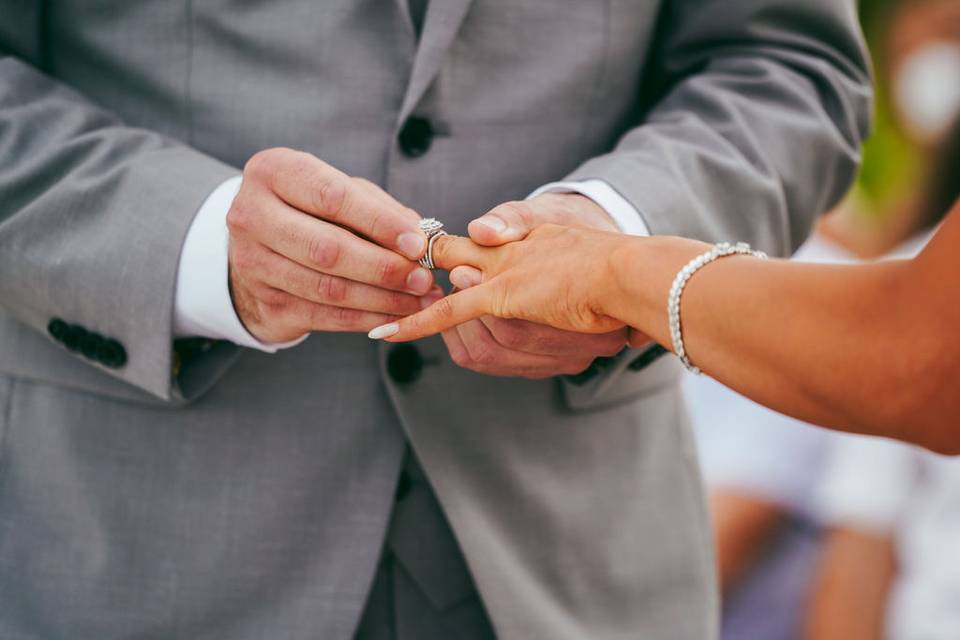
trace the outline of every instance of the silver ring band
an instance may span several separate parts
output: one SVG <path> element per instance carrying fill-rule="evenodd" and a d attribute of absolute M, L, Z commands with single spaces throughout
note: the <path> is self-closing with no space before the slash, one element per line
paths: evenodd
<path fill-rule="evenodd" d="M 442 236 L 449 235 L 444 231 L 441 230 L 429 236 L 427 250 L 425 254 L 418 262 L 424 267 L 432 270 L 436 268 L 433 259 L 433 246 L 436 239 Z"/>
<path fill-rule="evenodd" d="M 427 251 L 423 257 L 418 260 L 420 265 L 431 270 L 435 269 L 435 265 L 433 259 L 433 245 L 436 239 L 442 235 L 448 235 L 443 229 L 443 223 L 434 218 L 425 218 L 419 222 L 419 228 L 427 235 L 428 241 Z"/>

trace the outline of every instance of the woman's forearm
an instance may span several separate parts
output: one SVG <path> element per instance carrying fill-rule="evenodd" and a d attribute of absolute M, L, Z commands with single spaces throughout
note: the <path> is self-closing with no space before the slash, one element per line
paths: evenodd
<path fill-rule="evenodd" d="M 769 407 L 810 422 L 840 429 L 907 439 L 941 451 L 960 449 L 955 424 L 960 421 L 960 404 L 957 400 L 954 327 L 945 325 L 932 300 L 922 298 L 925 281 L 912 262 L 891 262 L 852 266 L 763 261 L 747 257 L 729 257 L 707 265 L 692 277 L 682 295 L 681 314 L 684 341 L 689 358 L 701 369 L 724 384 Z M 677 271 L 709 246 L 675 238 L 633 240 L 616 253 L 618 300 L 608 312 L 670 348 L 666 309 L 667 293 Z"/>
<path fill-rule="evenodd" d="M 682 295 L 680 314 L 688 356 L 707 374 L 760 403 L 803 420 L 838 429 L 887 436 L 921 444 L 937 451 L 960 453 L 960 245 L 960 203 L 921 255 L 911 261 L 849 266 L 766 261 L 742 256 L 721 258 L 695 273 Z M 370 338 L 406 341 L 431 335 L 485 315 L 524 320 L 578 333 L 608 333 L 629 326 L 672 348 L 667 319 L 667 295 L 677 271 L 710 246 L 696 241 L 667 237 L 639 238 L 572 227 L 541 225 L 521 241 L 493 248 L 478 246 L 466 238 L 445 237 L 436 243 L 434 257 L 447 270 L 466 265 L 482 271 L 484 282 L 440 300 L 416 315 L 373 329 Z"/>

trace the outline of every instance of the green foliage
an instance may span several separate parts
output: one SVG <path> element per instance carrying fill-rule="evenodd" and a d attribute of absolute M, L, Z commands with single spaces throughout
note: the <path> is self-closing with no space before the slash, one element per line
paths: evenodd
<path fill-rule="evenodd" d="M 861 21 L 874 64 L 876 89 L 874 132 L 864 145 L 862 168 L 856 185 L 857 195 L 865 201 L 868 210 L 882 212 L 889 204 L 905 194 L 914 182 L 919 156 L 918 150 L 910 141 L 897 121 L 891 102 L 889 89 L 890 81 L 885 48 L 894 11 L 904 0 L 860 0 L 859 8 Z"/>

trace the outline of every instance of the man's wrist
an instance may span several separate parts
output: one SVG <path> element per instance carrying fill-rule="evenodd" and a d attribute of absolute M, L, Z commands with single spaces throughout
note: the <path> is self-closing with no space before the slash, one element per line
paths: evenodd
<path fill-rule="evenodd" d="M 586 224 L 597 230 L 615 232 L 621 232 L 620 228 L 609 212 L 591 198 L 579 193 L 569 193 L 565 194 L 558 194 L 558 197 L 566 198 L 575 203 L 574 207 L 577 222 L 581 224 Z"/>
<path fill-rule="evenodd" d="M 180 258 L 175 296 L 174 331 L 176 338 L 199 337 L 228 341 L 238 345 L 271 353 L 301 343 L 306 337 L 283 343 L 266 343 L 253 336 L 242 323 L 234 307 L 228 284 L 228 235 L 225 221 L 227 212 L 240 187 L 241 177 L 237 176 L 225 181 L 212 192 L 201 206 L 188 231 Z"/>
<path fill-rule="evenodd" d="M 532 198 L 548 193 L 563 194 L 578 194 L 587 198 L 604 210 L 607 219 L 611 220 L 618 230 L 628 235 L 647 236 L 652 235 L 642 215 L 631 203 L 604 180 L 594 178 L 585 180 L 556 182 L 545 185 L 534 191 L 528 198 Z"/>
<path fill-rule="evenodd" d="M 543 202 L 547 206 L 558 223 L 570 226 L 586 227 L 602 231 L 620 232 L 619 227 L 605 209 L 588 197 L 576 192 L 551 192 L 538 195 L 536 199 Z"/>

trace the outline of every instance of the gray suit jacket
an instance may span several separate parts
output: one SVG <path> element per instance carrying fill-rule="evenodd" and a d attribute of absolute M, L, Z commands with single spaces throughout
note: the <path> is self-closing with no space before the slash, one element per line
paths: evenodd
<path fill-rule="evenodd" d="M 441 217 L 457 231 L 490 207 L 560 177 L 605 179 L 637 207 L 654 233 L 749 242 L 774 254 L 787 254 L 803 239 L 815 215 L 836 202 L 852 179 L 868 123 L 870 80 L 852 2 L 836 0 L 447 0 L 431 2 L 418 47 L 403 0 L 272 1 L 0 0 L 0 638 L 348 638 L 356 623 L 379 552 L 406 438 L 413 445 L 454 528 L 498 634 L 506 638 L 705 638 L 713 633 L 716 595 L 700 482 L 671 357 L 640 370 L 629 350 L 586 381 L 497 379 L 458 369 L 435 339 L 421 342 L 406 360 L 358 335 L 317 334 L 297 348 L 272 356 L 204 342 L 174 344 L 171 313 L 179 248 L 203 197 L 259 149 L 283 144 L 309 151 L 348 172 L 372 179 L 424 215 Z M 425 156 L 408 158 L 397 144 L 398 131 L 412 114 L 428 119 L 436 132 Z"/>

